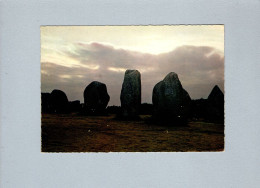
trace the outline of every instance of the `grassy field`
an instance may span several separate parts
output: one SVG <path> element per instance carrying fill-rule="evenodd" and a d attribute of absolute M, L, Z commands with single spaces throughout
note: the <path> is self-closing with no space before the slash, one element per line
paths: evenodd
<path fill-rule="evenodd" d="M 146 115 L 141 116 L 141 120 L 135 121 L 124 121 L 116 120 L 114 115 L 106 116 L 79 116 L 75 114 L 58 115 L 50 114 L 42 114 L 42 152 L 160 152 L 183 151 L 224 151 L 224 125 L 198 121 L 190 121 L 186 127 L 170 127 L 154 125 L 145 121 L 150 116 Z"/>

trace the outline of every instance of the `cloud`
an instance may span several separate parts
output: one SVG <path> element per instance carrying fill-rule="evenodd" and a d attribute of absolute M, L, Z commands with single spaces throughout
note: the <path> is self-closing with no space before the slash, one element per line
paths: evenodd
<path fill-rule="evenodd" d="M 121 48 L 116 48 L 111 45 L 94 42 L 90 43 L 84 43 L 78 42 L 63 50 L 62 54 L 64 59 L 71 59 L 77 63 L 70 67 L 59 64 L 55 61 L 43 62 L 41 71 L 42 75 L 42 92 L 50 92 L 54 89 L 62 89 L 68 96 L 69 100 L 75 100 L 80 99 L 83 103 L 83 92 L 86 86 L 94 80 L 106 83 L 110 99 L 109 105 L 120 105 L 120 95 L 125 69 L 136 69 L 141 72 L 142 90 L 142 102 L 147 102 L 151 103 L 152 95 L 152 90 L 155 84 L 162 80 L 169 72 L 176 72 L 183 86 L 189 93 L 192 98 L 207 98 L 212 88 L 217 84 L 223 91 L 224 87 L 224 55 L 213 47 L 207 46 L 181 46 L 169 52 L 156 55 L 152 54 L 135 51 L 126 50 Z"/>

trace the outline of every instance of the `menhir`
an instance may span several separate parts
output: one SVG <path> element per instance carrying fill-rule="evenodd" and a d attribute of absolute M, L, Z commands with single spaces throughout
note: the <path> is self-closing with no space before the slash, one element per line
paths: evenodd
<path fill-rule="evenodd" d="M 173 72 L 171 72 L 161 81 L 154 86 L 153 90 L 153 94 L 152 98 L 154 110 L 153 113 L 153 119 L 154 119 L 158 122 L 165 124 L 172 125 L 183 125 L 187 123 L 187 120 L 190 114 L 191 100 L 190 96 L 189 95 L 186 90 L 184 90 L 179 79 L 177 74 Z"/>
<path fill-rule="evenodd" d="M 104 114 L 105 112 L 106 107 L 110 99 L 110 97 L 107 92 L 107 88 L 105 84 L 97 81 L 93 81 L 85 88 L 84 93 L 84 109 L 85 113 L 90 114 L 97 115 Z"/>
<path fill-rule="evenodd" d="M 207 112 L 207 117 L 209 120 L 213 120 L 224 121 L 224 95 L 223 93 L 217 85 L 215 85 L 208 97 Z"/>
<path fill-rule="evenodd" d="M 121 102 L 122 114 L 121 114 L 123 118 L 137 118 L 140 112 L 141 100 L 141 75 L 139 71 L 137 70 L 126 70 L 124 77 L 124 80 L 122 86 L 120 98 Z"/>
<path fill-rule="evenodd" d="M 68 99 L 66 95 L 63 91 L 55 89 L 51 92 L 50 97 L 51 111 L 55 113 L 68 113 L 69 111 L 69 104 Z"/>

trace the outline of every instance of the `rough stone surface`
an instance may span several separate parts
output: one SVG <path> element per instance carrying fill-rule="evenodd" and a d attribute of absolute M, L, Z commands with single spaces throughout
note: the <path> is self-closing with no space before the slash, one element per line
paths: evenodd
<path fill-rule="evenodd" d="M 153 118 L 161 120 L 163 122 L 175 123 L 174 122 L 178 123 L 186 121 L 189 115 L 190 109 L 191 99 L 188 93 L 183 88 L 180 81 L 179 81 L 177 73 L 171 72 L 161 81 L 154 86 L 152 99 L 154 108 Z"/>
<path fill-rule="evenodd" d="M 224 120 L 224 95 L 223 93 L 217 85 L 212 89 L 212 90 L 209 96 L 208 97 L 208 106 L 207 110 L 208 116 L 209 119 L 218 120 Z"/>
<path fill-rule="evenodd" d="M 57 113 L 68 113 L 69 109 L 69 107 L 68 100 L 66 95 L 63 91 L 55 89 L 55 90 L 52 91 L 51 94 L 50 100 L 52 112 Z"/>
<path fill-rule="evenodd" d="M 122 112 L 122 116 L 125 117 L 135 117 L 139 115 L 141 102 L 141 75 L 139 71 L 137 70 L 126 70 L 124 77 L 124 80 L 122 86 L 120 98 L 121 102 Z"/>
<path fill-rule="evenodd" d="M 84 93 L 84 107 L 86 112 L 89 113 L 99 114 L 100 113 L 104 113 L 105 110 L 108 103 L 110 99 L 110 97 L 107 92 L 107 88 L 105 84 L 97 81 L 93 81 L 85 88 Z"/>

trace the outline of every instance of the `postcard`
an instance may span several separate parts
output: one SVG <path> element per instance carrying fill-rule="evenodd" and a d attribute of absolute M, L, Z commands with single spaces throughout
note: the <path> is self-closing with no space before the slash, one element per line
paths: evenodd
<path fill-rule="evenodd" d="M 41 26 L 41 107 L 42 113 L 41 126 L 42 152 L 179 152 L 202 151 L 224 151 L 224 25 L 149 25 L 135 26 Z"/>

